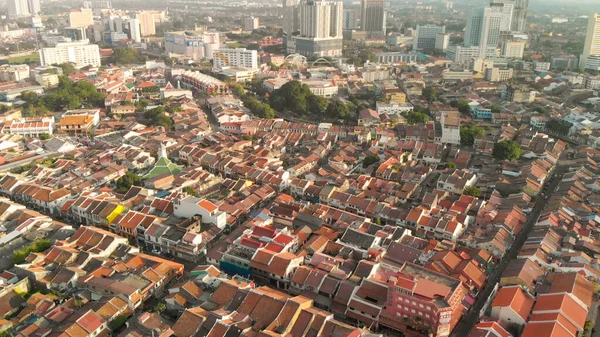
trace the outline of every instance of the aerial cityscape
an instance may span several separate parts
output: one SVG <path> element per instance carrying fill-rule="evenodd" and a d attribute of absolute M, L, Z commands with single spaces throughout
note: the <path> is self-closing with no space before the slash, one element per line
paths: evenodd
<path fill-rule="evenodd" d="M 1 0 L 0 13 L 0 337 L 600 337 L 600 0 L 231 0 Z"/>

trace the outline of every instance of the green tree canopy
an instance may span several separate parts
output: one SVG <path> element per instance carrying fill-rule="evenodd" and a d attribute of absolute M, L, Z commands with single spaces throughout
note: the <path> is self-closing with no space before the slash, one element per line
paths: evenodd
<path fill-rule="evenodd" d="M 431 86 L 427 87 L 422 90 L 422 94 L 423 98 L 424 98 L 430 102 L 437 100 L 437 91 L 435 87 L 429 87 Z"/>
<path fill-rule="evenodd" d="M 20 97 L 26 102 L 23 107 L 25 116 L 34 116 L 43 114 L 49 111 L 58 111 L 81 108 L 81 107 L 88 108 L 103 107 L 106 95 L 96 89 L 94 85 L 86 81 L 80 81 L 75 83 L 64 75 L 59 76 L 59 83 L 58 87 L 51 90 L 44 96 L 40 97 L 31 92 L 24 92 Z"/>
<path fill-rule="evenodd" d="M 402 114 L 406 119 L 408 124 L 415 125 L 413 124 L 425 123 L 429 120 L 429 116 L 424 113 L 417 111 L 411 111 L 407 112 L 403 112 Z"/>
<path fill-rule="evenodd" d="M 546 128 L 550 131 L 557 134 L 561 135 L 565 135 L 569 134 L 569 132 L 573 124 L 567 121 L 562 120 L 558 119 L 552 119 L 546 122 Z"/>
<path fill-rule="evenodd" d="M 460 130 L 461 144 L 467 146 L 473 146 L 476 138 L 481 136 L 485 133 L 483 129 L 480 127 L 476 125 L 472 125 L 464 124 L 466 125 L 461 125 Z"/>
<path fill-rule="evenodd" d="M 166 129 L 170 129 L 173 123 L 171 118 L 165 114 L 166 110 L 164 107 L 161 106 L 156 108 L 149 110 L 144 113 L 144 118 L 147 124 L 151 126 L 162 126 L 166 128 Z"/>
<path fill-rule="evenodd" d="M 341 101 L 339 100 L 335 100 L 328 104 L 325 114 L 326 116 L 333 119 L 344 119 L 348 117 L 349 111 L 349 107 Z"/>
<path fill-rule="evenodd" d="M 32 253 L 42 252 L 51 247 L 52 243 L 48 240 L 44 239 L 40 239 L 33 242 L 32 244 L 14 252 L 12 258 L 12 263 L 17 264 L 23 263 L 29 254 Z"/>
<path fill-rule="evenodd" d="M 62 69 L 63 75 L 68 76 L 69 76 L 76 73 L 77 71 L 73 63 L 69 62 L 65 63 L 63 63 L 56 66 L 60 67 Z"/>
<path fill-rule="evenodd" d="M 379 162 L 380 160 L 380 158 L 378 156 L 374 155 L 369 155 L 368 157 L 367 155 L 363 161 L 363 168 L 366 168 L 375 163 Z"/>
<path fill-rule="evenodd" d="M 303 115 L 309 112 L 308 96 L 309 97 L 313 95 L 308 86 L 298 81 L 290 81 L 282 86 L 281 88 L 274 91 L 271 96 L 270 100 L 273 107 L 277 110 L 287 110 L 299 115 Z"/>
<path fill-rule="evenodd" d="M 148 59 L 147 57 L 140 54 L 134 49 L 124 48 L 114 48 L 114 53 L 108 59 L 108 63 L 113 64 L 138 64 L 145 63 Z"/>
<path fill-rule="evenodd" d="M 116 187 L 117 185 L 116 191 L 119 193 L 126 193 L 131 187 L 132 186 L 137 186 L 141 185 L 142 179 L 141 177 L 134 173 L 130 171 L 128 171 L 125 175 L 119 178 L 116 182 Z"/>
<path fill-rule="evenodd" d="M 482 193 L 480 189 L 474 186 L 468 186 L 464 188 L 463 193 L 464 195 L 468 195 L 478 198 L 482 195 Z"/>
<path fill-rule="evenodd" d="M 492 154 L 496 159 L 503 160 L 518 160 L 521 155 L 521 149 L 518 143 L 514 141 L 510 140 L 505 140 L 495 144 L 493 150 Z"/>

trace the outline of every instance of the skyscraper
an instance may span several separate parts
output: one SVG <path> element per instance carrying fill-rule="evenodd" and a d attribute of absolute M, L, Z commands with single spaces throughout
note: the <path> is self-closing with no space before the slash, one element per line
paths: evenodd
<path fill-rule="evenodd" d="M 129 35 L 130 39 L 136 42 L 141 42 L 141 26 L 140 22 L 141 21 L 136 18 L 130 18 L 128 21 Z"/>
<path fill-rule="evenodd" d="M 300 6 L 300 36 L 311 38 L 319 38 L 338 37 L 342 36 L 343 3 L 340 1 L 308 1 Z"/>
<path fill-rule="evenodd" d="M 500 30 L 504 32 L 508 32 L 512 30 L 512 24 L 514 13 L 514 4 L 508 3 L 493 3 L 489 5 L 493 12 L 500 13 L 502 16 Z"/>
<path fill-rule="evenodd" d="M 305 0 L 298 5 L 296 10 L 290 9 L 291 19 L 294 18 L 294 14 L 297 13 L 298 21 L 297 30 L 294 23 L 288 23 L 286 35 L 286 48 L 289 53 L 297 53 L 307 56 L 336 56 L 341 55 L 342 47 L 343 13 L 343 1 L 316 0 Z"/>
<path fill-rule="evenodd" d="M 385 34 L 386 19 L 385 15 L 384 2 L 383 0 L 362 0 L 361 5 L 361 30 L 369 33 L 366 35 L 369 37 L 383 37 Z"/>
<path fill-rule="evenodd" d="M 283 21 L 282 27 L 284 32 L 287 36 L 291 36 L 299 30 L 299 10 L 300 0 L 283 0 L 283 6 L 284 10 Z"/>
<path fill-rule="evenodd" d="M 495 56 L 497 47 L 500 40 L 500 29 L 502 18 L 502 13 L 495 12 L 492 8 L 488 7 L 472 12 L 469 16 L 464 38 L 464 44 L 466 47 L 479 46 L 480 50 L 480 54 L 479 57 L 483 58 L 493 56 Z"/>
<path fill-rule="evenodd" d="M 343 29 L 353 29 L 357 28 L 357 18 L 356 11 L 353 9 L 344 9 L 343 14 Z"/>
<path fill-rule="evenodd" d="M 41 7 L 40 0 L 27 0 L 29 12 L 32 15 L 36 15 L 40 13 L 41 11 Z"/>
<path fill-rule="evenodd" d="M 528 6 L 529 0 L 491 0 L 490 3 L 492 5 L 503 5 L 508 6 L 512 5 L 512 15 L 511 26 L 510 31 L 517 32 L 521 32 L 525 31 L 527 24 Z"/>
<path fill-rule="evenodd" d="M 581 57 L 580 63 L 580 67 L 583 71 L 585 69 L 600 70 L 600 65 L 598 61 L 600 58 L 600 13 L 594 13 L 589 16 L 585 43 L 583 53 Z"/>
<path fill-rule="evenodd" d="M 7 0 L 7 8 L 9 17 L 13 18 L 20 17 L 25 17 L 38 14 L 41 10 L 40 0 Z"/>

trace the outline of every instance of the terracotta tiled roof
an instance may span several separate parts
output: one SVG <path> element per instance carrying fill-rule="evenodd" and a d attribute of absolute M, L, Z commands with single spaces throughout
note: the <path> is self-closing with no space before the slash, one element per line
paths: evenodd
<path fill-rule="evenodd" d="M 493 302 L 492 303 L 492 307 L 509 307 L 524 320 L 526 320 L 530 312 L 534 302 L 534 298 L 526 292 L 519 286 L 512 286 L 508 287 L 502 287 L 498 292 Z"/>

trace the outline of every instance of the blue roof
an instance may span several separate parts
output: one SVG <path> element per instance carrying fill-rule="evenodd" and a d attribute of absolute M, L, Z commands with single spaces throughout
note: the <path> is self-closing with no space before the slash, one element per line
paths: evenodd
<path fill-rule="evenodd" d="M 155 194 L 155 197 L 162 198 L 169 196 L 172 193 L 169 191 L 160 191 Z"/>

